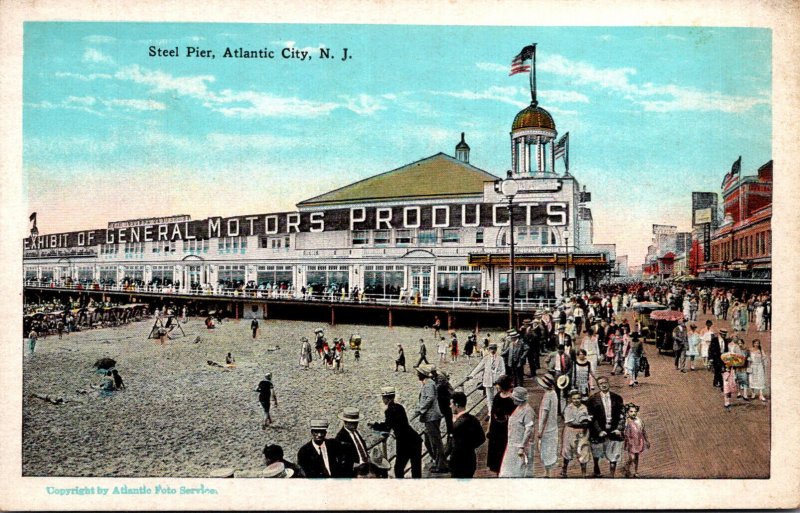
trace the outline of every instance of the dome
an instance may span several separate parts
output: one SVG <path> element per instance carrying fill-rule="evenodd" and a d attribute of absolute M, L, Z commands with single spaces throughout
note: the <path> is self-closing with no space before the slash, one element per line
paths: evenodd
<path fill-rule="evenodd" d="M 512 125 L 512 131 L 527 128 L 537 128 L 555 130 L 555 124 L 551 115 L 544 109 L 533 104 L 531 104 L 517 114 Z"/>

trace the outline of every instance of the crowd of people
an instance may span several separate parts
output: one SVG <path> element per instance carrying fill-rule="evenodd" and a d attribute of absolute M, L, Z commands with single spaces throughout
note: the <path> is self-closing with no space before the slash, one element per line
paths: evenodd
<path fill-rule="evenodd" d="M 571 463 L 576 460 L 584 477 L 603 477 L 602 462 L 608 462 L 608 476 L 615 477 L 620 467 L 625 477 L 639 477 L 640 456 L 651 447 L 639 405 L 625 402 L 621 395 L 610 391 L 609 375 L 623 374 L 629 387 L 638 387 L 640 376 L 649 372 L 641 324 L 622 315 L 640 302 L 655 301 L 684 313 L 672 335 L 675 366 L 678 371 L 709 370 L 713 387 L 720 387 L 726 409 L 735 397 L 747 402 L 757 397 L 764 402 L 769 362 L 757 338 L 746 345 L 741 336 L 728 337 L 726 329 L 716 330 L 711 319 L 702 330 L 696 326 L 698 312 L 711 312 L 729 320 L 735 334 L 752 322 L 758 331 L 769 329 L 770 294 L 734 294 L 733 290 L 635 284 L 609 287 L 565 299 L 553 309 L 546 308 L 494 341 L 487 333 L 480 342 L 477 331 L 469 333 L 462 349 L 455 331 L 443 337 L 441 321 L 436 317 L 431 327 L 437 358 L 430 362 L 425 338 L 420 338 L 417 363 L 413 367 L 421 384 L 418 402 L 410 411 L 396 401 L 395 387 L 382 387 L 380 394 L 385 405 L 384 420 L 367 423 L 380 437 L 372 453 L 357 425 L 363 418 L 353 407 L 339 414 L 344 426 L 335 438 L 327 438 L 328 421 L 320 419 L 310 421 L 311 439 L 297 454 L 297 465 L 282 463 L 294 477 L 388 477 L 387 443 L 392 436 L 395 440 L 394 477 L 422 477 L 423 453 L 428 453 L 430 474 L 448 473 L 453 477 L 473 477 L 481 465 L 499 477 L 534 477 L 534 459 L 539 457 L 545 477 L 566 476 Z M 454 389 L 442 367 L 475 355 L 477 364 L 468 375 L 485 394 L 488 425 L 467 409 L 467 395 L 462 388 Z M 531 404 L 525 381 L 532 378 L 544 392 L 538 404 Z M 402 344 L 398 344 L 394 372 L 406 372 L 406 354 Z M 302 338 L 301 365 L 306 369 L 312 362 L 311 343 Z M 318 357 L 326 366 L 326 342 L 320 329 L 316 346 Z M 478 462 L 477 452 L 487 442 L 486 462 Z M 408 419 L 417 419 L 423 428 L 418 434 Z"/>

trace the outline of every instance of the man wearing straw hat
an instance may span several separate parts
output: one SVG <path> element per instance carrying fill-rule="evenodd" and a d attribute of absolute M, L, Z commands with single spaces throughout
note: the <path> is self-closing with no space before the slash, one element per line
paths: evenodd
<path fill-rule="evenodd" d="M 424 442 L 434 465 L 430 468 L 430 473 L 442 473 L 447 471 L 443 446 L 441 438 L 440 425 L 443 416 L 438 404 L 436 383 L 433 378 L 434 365 L 424 364 L 416 368 L 421 385 L 417 410 L 420 421 L 425 427 Z"/>
<path fill-rule="evenodd" d="M 297 459 L 298 464 L 308 478 L 350 477 L 352 475 L 344 472 L 341 465 L 342 453 L 339 443 L 335 440 L 326 438 L 329 424 L 327 420 L 313 419 L 310 424 L 312 440 L 302 446 L 298 452 Z"/>
<path fill-rule="evenodd" d="M 374 430 L 379 431 L 384 438 L 388 437 L 391 431 L 394 435 L 396 442 L 394 471 L 396 478 L 403 478 L 406 466 L 410 461 L 412 478 L 421 478 L 421 456 L 422 438 L 410 425 L 404 407 L 395 402 L 396 392 L 395 387 L 388 386 L 381 388 L 381 396 L 386 408 L 384 413 L 385 421 L 381 423 L 371 423 L 367 425 Z"/>
<path fill-rule="evenodd" d="M 500 377 L 506 374 L 506 370 L 504 361 L 497 353 L 497 343 L 491 342 L 488 346 L 488 351 L 483 357 L 482 361 L 475 368 L 467 378 L 471 379 L 483 371 L 481 386 L 482 385 L 486 394 L 486 400 L 488 415 L 491 416 L 492 403 L 496 393 L 495 384 Z"/>
<path fill-rule="evenodd" d="M 511 370 L 511 374 L 514 379 L 514 386 L 524 386 L 524 366 L 527 356 L 527 347 L 521 342 L 519 334 L 516 330 L 508 330 L 507 337 L 510 341 L 509 345 L 502 354 Z"/>
<path fill-rule="evenodd" d="M 358 424 L 361 419 L 360 413 L 357 408 L 349 407 L 343 410 L 337 417 L 343 421 L 343 426 L 337 434 L 335 440 L 340 443 L 342 450 L 342 462 L 345 472 L 350 472 L 354 477 L 356 468 L 370 463 L 366 442 L 361 434 L 358 430 Z"/>

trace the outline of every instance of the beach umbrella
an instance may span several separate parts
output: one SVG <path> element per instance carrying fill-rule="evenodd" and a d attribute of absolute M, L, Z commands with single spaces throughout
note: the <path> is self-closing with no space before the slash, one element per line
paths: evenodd
<path fill-rule="evenodd" d="M 94 367 L 98 369 L 103 369 L 107 370 L 115 367 L 117 362 L 113 359 L 108 357 L 103 358 L 99 359 L 95 362 Z"/>

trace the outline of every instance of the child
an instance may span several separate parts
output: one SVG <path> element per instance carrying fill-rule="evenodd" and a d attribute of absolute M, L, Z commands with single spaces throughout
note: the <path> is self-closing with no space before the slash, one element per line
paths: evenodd
<path fill-rule="evenodd" d="M 650 448 L 650 442 L 648 441 L 646 431 L 642 420 L 638 418 L 639 406 L 629 403 L 626 407 L 626 423 L 624 431 L 624 448 L 627 455 L 627 460 L 625 466 L 625 473 L 626 477 L 639 477 L 638 473 L 639 455 Z M 631 475 L 631 465 L 633 465 L 633 472 Z"/>
<path fill-rule="evenodd" d="M 722 375 L 723 385 L 724 406 L 729 412 L 731 407 L 730 400 L 734 393 L 740 396 L 741 393 L 737 384 L 736 373 L 732 365 L 726 364 Z"/>
<path fill-rule="evenodd" d="M 561 477 L 566 478 L 569 464 L 572 459 L 577 459 L 580 465 L 582 476 L 586 477 L 587 464 L 591 459 L 590 445 L 588 435 L 588 426 L 592 418 L 588 413 L 587 407 L 581 401 L 581 392 L 575 388 L 569 394 L 569 403 L 564 410 L 564 425 L 561 454 L 563 459 Z"/>

